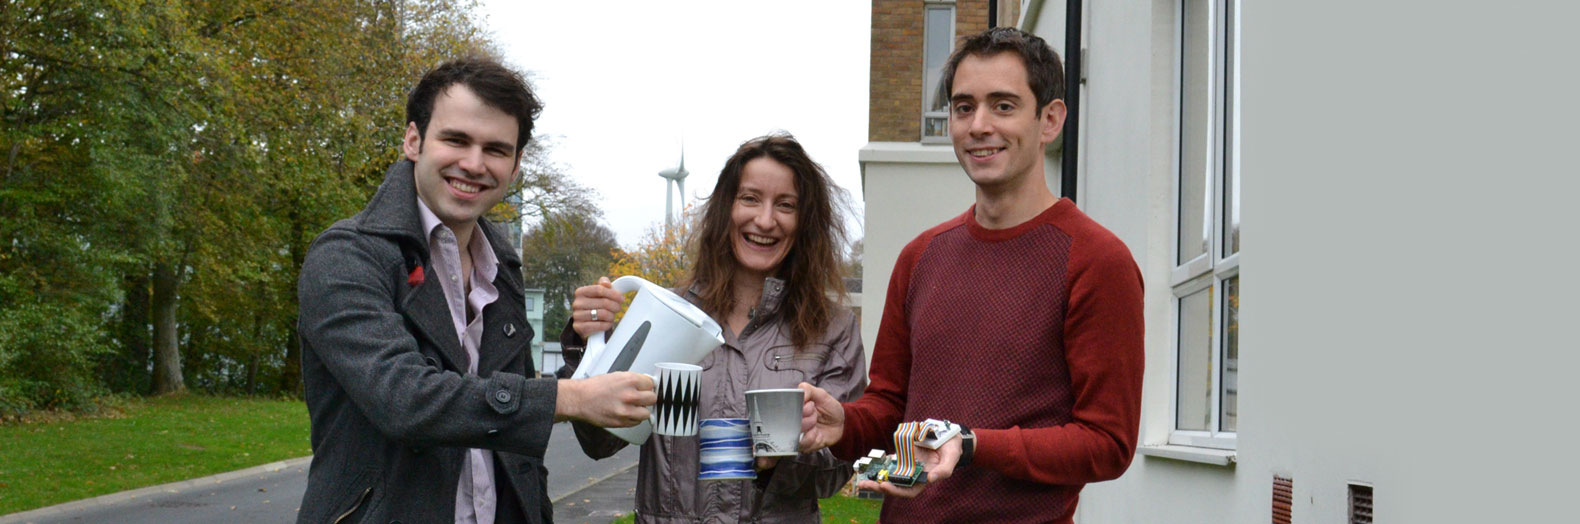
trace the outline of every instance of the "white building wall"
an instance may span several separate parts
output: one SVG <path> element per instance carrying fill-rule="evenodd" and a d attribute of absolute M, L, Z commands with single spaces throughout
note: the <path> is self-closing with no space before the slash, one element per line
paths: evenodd
<path fill-rule="evenodd" d="M 1211 465 L 1143 452 L 1119 480 L 1086 486 L 1075 519 L 1081 523 L 1250 523 L 1270 520 L 1273 475 L 1293 478 L 1295 523 L 1347 523 L 1347 482 L 1374 484 L 1377 522 L 1499 522 L 1562 521 L 1572 515 L 1573 473 L 1580 465 L 1565 438 L 1574 435 L 1575 365 L 1571 332 L 1575 282 L 1573 241 L 1556 253 L 1551 238 L 1573 237 L 1574 206 L 1561 201 L 1577 192 L 1566 145 L 1547 149 L 1542 144 L 1573 143 L 1577 102 L 1556 86 L 1575 84 L 1575 69 L 1555 66 L 1577 47 L 1575 33 L 1557 28 L 1577 13 L 1557 13 L 1424 2 L 1324 4 L 1321 8 L 1280 8 L 1244 1 L 1242 20 L 1242 171 L 1244 180 L 1239 431 L 1233 464 Z M 1174 215 L 1176 0 L 1125 2 L 1088 0 L 1086 7 L 1087 77 L 1081 126 L 1081 207 L 1128 243 L 1146 279 L 1147 357 L 1141 445 L 1163 447 L 1172 427 L 1175 359 L 1170 281 Z M 1051 2 L 1021 24 L 1062 47 L 1062 2 Z M 1501 93 L 1475 88 L 1478 71 L 1496 78 Z M 1549 278 L 1568 283 L 1568 292 L 1536 293 Z M 1506 189 L 1544 188 L 1542 196 L 1509 197 Z M 1493 260 L 1531 260 L 1513 272 Z M 1542 323 L 1565 307 L 1569 322 Z M 1533 259 L 1516 245 L 1547 252 Z M 1569 218 L 1547 214 L 1562 207 Z"/>
<path fill-rule="evenodd" d="M 1170 0 L 1151 2 L 1087 2 L 1084 28 L 1086 84 L 1082 94 L 1078 202 L 1082 210 L 1116 234 L 1131 249 L 1146 283 L 1147 352 L 1140 442 L 1144 445 L 1165 446 L 1171 429 L 1174 376 L 1171 276 L 1173 201 L 1175 162 L 1174 56 L 1170 47 L 1173 38 L 1174 2 Z M 1243 468 L 1138 455 L 1126 475 L 1117 481 L 1088 485 L 1077 508 L 1078 523 L 1213 523 L 1261 521 L 1234 514 L 1252 505 L 1244 483 L 1234 481 Z M 1039 34 L 1064 55 L 1064 2 L 1050 2 L 1023 26 Z M 1271 501 L 1270 489 L 1263 500 Z"/>

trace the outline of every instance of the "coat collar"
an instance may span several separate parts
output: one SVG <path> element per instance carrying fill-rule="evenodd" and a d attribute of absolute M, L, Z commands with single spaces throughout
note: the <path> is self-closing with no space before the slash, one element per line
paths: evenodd
<path fill-rule="evenodd" d="M 773 318 L 780 308 L 783 302 L 786 289 L 786 281 L 776 277 L 768 277 L 764 279 L 761 297 L 758 304 L 750 310 L 747 326 L 736 337 L 744 337 L 754 331 L 764 323 Z M 693 283 L 686 289 L 686 298 L 694 304 L 702 304 L 701 294 L 702 288 L 701 283 Z M 721 324 L 725 321 L 720 319 Z"/>
<path fill-rule="evenodd" d="M 416 205 L 416 192 L 414 176 L 414 164 L 410 160 L 402 159 L 391 166 L 375 194 L 361 213 L 362 217 L 357 227 L 359 232 L 396 238 L 419 244 L 425 253 L 428 248 L 426 239 L 422 233 L 422 224 Z"/>
<path fill-rule="evenodd" d="M 429 247 L 417 204 L 413 162 L 403 159 L 391 166 L 378 190 L 361 213 L 356 228 L 361 233 L 394 238 L 396 242 L 416 247 L 422 262 L 418 267 L 427 265 Z M 428 279 L 405 297 L 400 309 L 429 341 L 439 347 L 443 355 L 454 369 L 466 369 L 467 357 L 458 340 L 441 287 L 434 279 Z M 509 299 L 512 295 L 502 292 L 499 300 L 484 309 L 484 334 L 480 347 L 485 348 L 516 347 L 502 342 L 499 337 L 511 338 L 523 333 L 531 338 L 531 326 L 520 321 L 526 319 L 522 307 Z M 518 295 L 522 286 L 520 277 L 521 265 L 519 256 L 486 219 L 479 219 L 478 225 L 492 247 L 499 264 L 494 283 L 496 287 L 513 289 Z M 480 356 L 478 374 L 485 376 L 504 367 L 518 355 L 490 350 Z"/>

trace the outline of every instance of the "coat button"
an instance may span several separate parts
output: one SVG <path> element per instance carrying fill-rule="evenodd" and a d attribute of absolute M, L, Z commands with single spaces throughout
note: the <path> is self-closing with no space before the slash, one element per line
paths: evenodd
<path fill-rule="evenodd" d="M 509 403 L 512 397 L 509 391 L 505 390 L 498 390 L 495 395 L 495 399 L 500 403 Z"/>
<path fill-rule="evenodd" d="M 516 332 L 516 328 L 514 327 L 513 323 L 507 323 L 503 329 L 504 334 L 508 337 L 513 337 Z"/>

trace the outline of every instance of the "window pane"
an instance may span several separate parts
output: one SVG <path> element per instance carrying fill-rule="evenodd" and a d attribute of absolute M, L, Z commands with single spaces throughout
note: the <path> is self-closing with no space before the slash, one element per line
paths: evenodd
<path fill-rule="evenodd" d="M 939 117 L 944 117 L 947 113 L 947 101 L 939 93 L 941 74 L 952 48 L 954 34 L 953 21 L 953 8 L 949 6 L 930 7 L 926 10 L 924 54 L 924 72 L 923 95 L 925 112 L 937 112 Z M 948 136 L 947 127 L 947 118 L 926 118 L 924 122 L 924 136 Z"/>
<path fill-rule="evenodd" d="M 1237 431 L 1237 369 L 1238 353 L 1237 340 L 1238 324 L 1237 320 L 1238 306 L 1238 276 L 1224 281 L 1224 299 L 1223 312 L 1224 326 L 1222 364 L 1221 412 L 1220 431 L 1231 432 Z"/>
<path fill-rule="evenodd" d="M 1213 373 L 1211 367 L 1211 289 L 1207 288 L 1179 299 L 1178 411 L 1177 418 L 1177 429 L 1206 431 L 1211 428 L 1211 412 L 1213 388 Z"/>
<path fill-rule="evenodd" d="M 1210 61 L 1211 44 L 1210 35 L 1209 1 L 1187 1 L 1184 5 L 1181 50 L 1180 165 L 1179 191 L 1178 258 L 1176 263 L 1181 265 L 1207 252 L 1210 237 L 1211 217 L 1207 211 L 1211 201 L 1209 179 L 1209 151 L 1213 126 L 1212 117 Z"/>
<path fill-rule="evenodd" d="M 1224 257 L 1228 256 L 1239 252 L 1240 213 L 1240 173 L 1236 170 L 1226 170 L 1225 182 L 1224 209 L 1225 222 L 1223 234 L 1224 238 Z"/>

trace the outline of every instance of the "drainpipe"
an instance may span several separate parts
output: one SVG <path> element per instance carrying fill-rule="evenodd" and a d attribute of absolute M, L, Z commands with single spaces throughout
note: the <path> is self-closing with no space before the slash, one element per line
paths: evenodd
<path fill-rule="evenodd" d="M 1066 83 L 1064 99 L 1068 111 L 1061 137 L 1063 151 L 1061 157 L 1061 196 L 1075 200 L 1077 188 L 1078 147 L 1080 95 L 1082 72 L 1082 0 L 1066 0 L 1065 83 Z"/>

